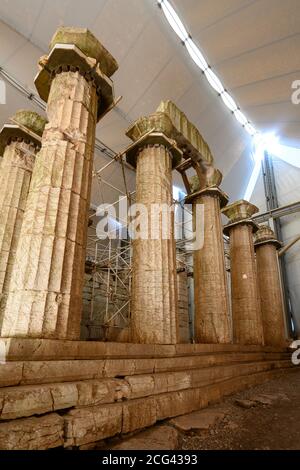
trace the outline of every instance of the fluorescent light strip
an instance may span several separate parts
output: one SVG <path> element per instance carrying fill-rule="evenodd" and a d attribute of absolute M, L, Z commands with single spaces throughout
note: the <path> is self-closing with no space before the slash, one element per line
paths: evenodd
<path fill-rule="evenodd" d="M 158 5 L 162 10 L 167 20 L 174 31 L 180 39 L 186 48 L 191 58 L 204 74 L 211 87 L 219 94 L 227 108 L 231 111 L 237 120 L 252 137 L 257 136 L 259 133 L 241 111 L 235 101 L 225 88 L 220 80 L 215 73 L 214 73 L 190 35 L 176 12 L 168 0 L 157 0 Z"/>

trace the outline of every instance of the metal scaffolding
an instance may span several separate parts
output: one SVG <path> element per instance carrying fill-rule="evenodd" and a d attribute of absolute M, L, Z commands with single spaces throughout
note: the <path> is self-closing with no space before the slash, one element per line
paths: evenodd
<path fill-rule="evenodd" d="M 94 222 L 89 228 L 87 245 L 86 272 L 92 276 L 91 298 L 89 315 L 85 319 L 85 325 L 89 330 L 89 339 L 99 338 L 108 340 L 115 337 L 113 330 L 123 330 L 129 327 L 130 320 L 131 275 L 132 271 L 131 264 L 132 252 L 131 241 L 127 234 L 128 221 L 120 219 L 117 215 L 116 222 L 121 224 L 122 236 L 117 239 L 99 239 L 99 232 L 95 224 L 96 211 L 93 207 L 90 214 L 90 219 Z M 92 174 L 98 186 L 101 202 L 104 202 L 104 191 L 107 186 L 115 190 L 123 198 L 128 198 L 130 204 L 134 202 L 135 191 L 129 191 L 123 164 L 123 154 L 119 154 Z M 180 216 L 175 223 L 175 233 L 182 235 L 176 241 L 176 249 L 180 260 L 184 259 L 188 273 L 192 273 L 192 257 L 187 245 L 190 236 L 186 234 L 192 233 L 192 211 L 180 201 L 174 200 L 174 210 L 180 211 Z M 104 170 L 110 166 L 121 163 L 124 188 L 119 188 L 104 179 L 102 175 Z M 101 312 L 97 311 L 96 296 L 102 296 Z M 119 199 L 109 205 L 114 206 L 119 203 Z"/>

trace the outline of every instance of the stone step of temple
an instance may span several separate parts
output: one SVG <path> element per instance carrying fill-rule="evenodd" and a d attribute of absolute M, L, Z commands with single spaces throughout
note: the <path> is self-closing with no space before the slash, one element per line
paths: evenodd
<path fill-rule="evenodd" d="M 210 404 L 219 402 L 223 396 L 229 395 L 235 392 L 261 383 L 283 374 L 299 372 L 299 368 L 292 368 L 283 360 L 277 367 L 272 363 L 258 366 L 251 370 L 249 368 L 245 375 L 241 375 L 241 370 L 234 376 L 218 382 L 196 387 L 150 395 L 142 398 L 127 399 L 113 403 L 74 407 L 65 409 L 57 413 L 54 404 L 52 412 L 37 416 L 9 420 L 7 416 L 14 416 L 7 413 L 5 421 L 0 422 L 0 449 L 43 449 L 63 446 L 69 448 L 86 446 L 117 435 L 125 435 L 151 426 L 157 422 L 204 408 Z M 66 390 L 57 390 L 50 397 L 56 397 L 56 402 L 66 400 Z M 86 403 L 90 403 L 93 395 L 93 389 L 86 388 L 85 392 Z M 36 401 L 41 405 L 41 394 Z M 7 402 L 13 411 L 13 402 Z M 18 387 L 21 394 L 21 389 L 27 390 L 23 387 Z M 1 406 L 5 408 L 5 399 Z M 18 403 L 14 409 L 18 411 Z M 30 410 L 36 414 L 37 410 Z M 72 393 L 70 389 L 70 397 Z"/>
<path fill-rule="evenodd" d="M 1 365 L 0 372 L 0 387 L 6 387 L 16 385 L 35 384 L 81 380 L 98 379 L 104 377 L 123 377 L 132 375 L 151 374 L 162 372 L 175 372 L 216 366 L 233 365 L 241 363 L 248 363 L 260 361 L 276 361 L 285 360 L 290 361 L 290 354 L 285 352 L 251 353 L 241 353 L 207 354 L 191 356 L 180 356 L 161 358 L 120 358 L 64 360 L 24 361 L 9 361 Z"/>
<path fill-rule="evenodd" d="M 289 352 L 288 347 L 292 341 L 286 343 L 286 347 L 278 348 L 269 346 L 253 345 L 229 344 L 146 344 L 123 343 L 94 341 L 75 341 L 48 339 L 20 338 L 1 338 L 1 354 L 5 357 L 6 361 L 12 361 L 27 360 L 32 361 L 74 359 L 91 359 L 114 358 L 150 358 L 182 356 L 191 356 L 210 353 L 217 354 L 224 354 L 233 352 L 238 353 L 252 353 Z"/>
<path fill-rule="evenodd" d="M 206 367 L 201 369 L 193 369 L 182 371 L 159 372 L 151 374 L 144 374 L 128 376 L 121 378 L 112 378 L 100 377 L 90 380 L 85 380 L 84 375 L 76 381 L 65 381 L 71 377 L 63 376 L 64 381 L 58 381 L 56 377 L 44 375 L 43 379 L 47 383 L 32 385 L 20 385 L 12 387 L 3 387 L 0 391 L 0 420 L 14 419 L 73 407 L 94 406 L 113 403 L 124 400 L 131 400 L 171 392 L 195 388 L 224 381 L 235 377 L 275 369 L 292 367 L 292 363 L 288 360 L 280 360 L 278 361 L 271 361 L 253 362 Z"/>

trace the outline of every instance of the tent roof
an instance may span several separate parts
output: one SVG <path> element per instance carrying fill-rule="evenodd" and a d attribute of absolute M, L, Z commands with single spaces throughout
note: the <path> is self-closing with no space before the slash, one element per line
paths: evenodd
<path fill-rule="evenodd" d="M 226 176 L 239 167 L 239 159 L 249 157 L 251 140 L 247 133 L 233 117 L 192 61 L 157 6 L 156 0 L 54 0 L 12 0 L 1 2 L 0 47 L 1 66 L 34 91 L 33 79 L 36 73 L 38 58 L 47 51 L 49 42 L 56 28 L 61 24 L 88 27 L 114 56 L 120 65 L 114 77 L 116 96 L 123 96 L 116 109 L 110 112 L 97 126 L 97 136 L 115 151 L 119 151 L 130 143 L 124 133 L 131 122 L 142 115 L 153 112 L 162 99 L 172 99 L 199 129 L 211 148 L 217 165 Z M 291 103 L 292 81 L 300 78 L 300 0 L 184 0 L 173 0 L 173 5 L 211 65 L 238 103 L 243 111 L 260 131 L 277 133 L 284 144 L 300 147 L 300 108 Z M 7 106 L 0 106 L 0 125 L 20 107 L 28 107 L 28 101 L 14 89 L 9 86 Z M 122 177 L 120 169 L 111 166 L 106 175 L 117 187 L 122 187 Z M 105 158 L 99 155 L 96 159 L 96 165 L 101 166 Z M 94 187 L 93 196 L 94 202 L 99 202 L 99 196 Z M 135 183 L 131 174 L 131 184 Z"/>

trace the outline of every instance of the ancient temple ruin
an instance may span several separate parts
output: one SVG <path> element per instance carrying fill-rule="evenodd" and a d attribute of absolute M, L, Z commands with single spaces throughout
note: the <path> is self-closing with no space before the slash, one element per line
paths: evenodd
<path fill-rule="evenodd" d="M 106 439 L 135 432 L 167 419 L 204 408 L 230 394 L 295 370 L 290 358 L 288 333 L 285 329 L 283 300 L 276 250 L 281 246 L 271 229 L 263 224 L 260 228 L 253 218 L 258 209 L 246 200 L 228 203 L 228 195 L 221 189 L 222 174 L 215 166 L 213 153 L 198 129 L 172 101 L 163 101 L 153 113 L 139 118 L 127 129 L 126 134 L 131 140 L 128 147 L 105 165 L 130 165 L 135 172 L 135 191 L 125 191 L 132 209 L 135 203 L 145 209 L 147 224 L 139 223 L 136 238 L 127 235 L 122 239 L 101 241 L 97 238 L 90 205 L 92 180 L 99 178 L 101 170 L 93 171 L 96 125 L 115 105 L 113 77 L 118 68 L 117 61 L 88 29 L 60 27 L 53 36 L 48 54 L 41 58 L 35 84 L 40 97 L 47 103 L 47 121 L 32 111 L 20 111 L 3 127 L 0 136 L 2 154 L 0 208 L 1 297 L 0 336 L 2 358 L 0 368 L 0 449 L 90 448 Z M 182 179 L 186 192 L 179 209 L 189 214 L 191 237 L 186 236 L 180 241 L 175 239 L 176 219 L 172 184 L 175 171 Z M 202 243 L 193 246 L 193 241 L 203 229 Z M 226 271 L 225 252 L 229 245 L 230 266 Z M 197 220 L 199 207 L 203 207 L 203 219 Z M 162 213 L 167 209 L 166 225 Z"/>

